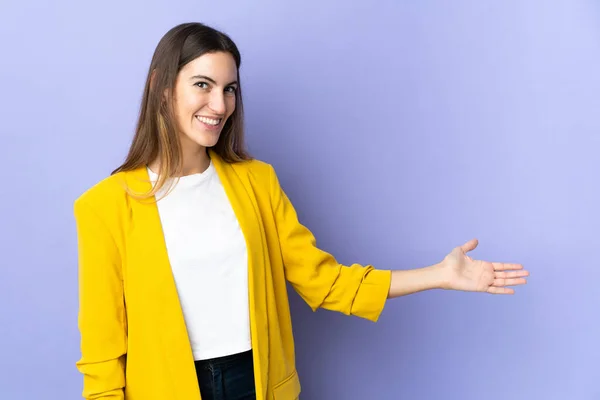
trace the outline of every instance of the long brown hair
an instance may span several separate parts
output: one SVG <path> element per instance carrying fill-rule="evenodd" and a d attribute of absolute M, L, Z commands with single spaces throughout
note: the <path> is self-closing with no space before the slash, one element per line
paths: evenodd
<path fill-rule="evenodd" d="M 225 124 L 218 140 L 212 150 L 225 161 L 232 163 L 251 159 L 245 148 L 242 97 L 239 72 L 241 61 L 240 53 L 236 45 L 228 35 L 201 23 L 185 23 L 173 27 L 161 38 L 155 50 L 148 72 L 135 133 L 127 156 L 123 164 L 114 170 L 111 175 L 120 172 L 133 170 L 147 165 L 158 158 L 160 169 L 158 180 L 152 191 L 141 197 L 153 197 L 165 184 L 168 178 L 180 175 L 183 167 L 181 146 L 171 96 L 163 96 L 164 90 L 174 88 L 179 71 L 189 62 L 207 53 L 224 52 L 231 54 L 235 61 L 238 71 L 238 87 L 236 93 L 236 108 Z"/>

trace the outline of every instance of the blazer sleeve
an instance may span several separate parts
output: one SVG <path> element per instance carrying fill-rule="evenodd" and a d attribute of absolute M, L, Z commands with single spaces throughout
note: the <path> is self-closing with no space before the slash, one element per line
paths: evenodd
<path fill-rule="evenodd" d="M 295 209 L 279 183 L 275 170 L 270 167 L 270 189 L 273 211 L 284 264 L 286 278 L 313 311 L 322 308 L 360 317 L 376 322 L 385 306 L 391 282 L 391 271 L 375 269 L 372 265 L 363 266 L 358 264 L 342 265 L 330 254 L 317 247 L 315 238 L 309 229 L 299 222 Z"/>
<path fill-rule="evenodd" d="M 120 256 L 118 248 L 109 230 L 97 212 L 87 203 L 80 198 L 74 203 L 74 212 L 76 221 L 78 248 L 79 300 L 78 324 L 81 337 L 81 358 L 76 364 L 78 369 L 83 375 L 83 397 L 87 399 L 124 400 L 125 365 L 127 342 L 126 316 Z"/>

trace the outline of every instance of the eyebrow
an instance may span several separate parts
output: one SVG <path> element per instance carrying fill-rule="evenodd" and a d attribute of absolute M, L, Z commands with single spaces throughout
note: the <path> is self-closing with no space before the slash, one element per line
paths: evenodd
<path fill-rule="evenodd" d="M 190 78 L 190 80 L 203 79 L 204 79 L 216 85 L 217 83 L 215 80 L 207 76 L 201 75 L 195 75 Z M 226 86 L 237 85 L 238 83 L 237 81 L 233 81 L 226 85 Z"/>

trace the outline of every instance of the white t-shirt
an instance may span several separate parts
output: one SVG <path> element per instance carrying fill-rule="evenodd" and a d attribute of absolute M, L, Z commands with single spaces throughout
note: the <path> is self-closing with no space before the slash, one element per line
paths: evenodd
<path fill-rule="evenodd" d="M 195 360 L 224 356 L 245 351 L 251 349 L 249 318 L 247 249 L 243 234 L 223 186 L 212 163 L 205 172 L 181 177 L 170 193 L 158 201 L 158 208 L 169 258 L 184 316 Z M 158 176 L 148 168 L 150 179 L 155 182 Z"/>

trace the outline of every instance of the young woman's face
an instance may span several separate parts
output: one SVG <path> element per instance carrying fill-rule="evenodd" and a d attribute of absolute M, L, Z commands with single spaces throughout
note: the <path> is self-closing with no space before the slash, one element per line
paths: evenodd
<path fill-rule="evenodd" d="M 219 52 L 202 55 L 186 65 L 179 72 L 176 82 L 173 101 L 183 149 L 188 150 L 194 150 L 213 146 L 217 143 L 224 124 L 235 110 L 237 87 L 237 69 L 235 61 L 229 53 Z"/>

